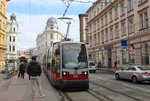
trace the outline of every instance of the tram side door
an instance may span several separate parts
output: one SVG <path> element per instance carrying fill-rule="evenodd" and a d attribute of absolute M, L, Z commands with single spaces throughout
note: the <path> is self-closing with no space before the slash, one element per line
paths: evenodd
<path fill-rule="evenodd" d="M 53 54 L 52 65 L 52 69 L 50 70 L 52 70 L 51 74 L 53 82 L 56 83 L 58 79 L 59 81 L 60 77 L 60 49 L 57 43 L 56 46 L 54 44 L 54 49 L 55 47 Z"/>

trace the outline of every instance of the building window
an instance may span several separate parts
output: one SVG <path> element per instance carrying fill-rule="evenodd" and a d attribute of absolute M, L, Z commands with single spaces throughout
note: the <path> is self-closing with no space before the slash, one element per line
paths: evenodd
<path fill-rule="evenodd" d="M 126 64 L 127 62 L 127 49 L 123 49 L 122 52 L 122 60 L 123 64 Z"/>
<path fill-rule="evenodd" d="M 144 3 L 145 2 L 149 0 L 140 0 L 140 3 Z"/>
<path fill-rule="evenodd" d="M 2 12 L 2 5 L 0 5 L 0 12 Z"/>
<path fill-rule="evenodd" d="M 103 4 L 101 4 L 101 12 L 103 9 Z"/>
<path fill-rule="evenodd" d="M 103 27 L 103 18 L 101 18 L 101 27 Z"/>
<path fill-rule="evenodd" d="M 119 38 L 119 24 L 116 24 L 115 27 L 115 38 Z"/>
<path fill-rule="evenodd" d="M 140 14 L 140 19 L 141 29 L 149 27 L 148 26 L 148 12 L 146 11 Z"/>
<path fill-rule="evenodd" d="M 0 36 L 0 46 L 1 44 L 1 34 Z"/>
<path fill-rule="evenodd" d="M 127 35 L 126 34 L 126 25 L 124 20 L 121 24 L 121 36 Z"/>
<path fill-rule="evenodd" d="M 141 49 L 141 59 L 142 65 L 149 65 L 149 53 L 148 49 L 149 49 L 148 45 L 145 43 L 143 43 Z"/>
<path fill-rule="evenodd" d="M 15 33 L 15 28 L 13 28 L 13 32 Z"/>
<path fill-rule="evenodd" d="M 13 46 L 13 52 L 15 52 L 15 46 Z"/>
<path fill-rule="evenodd" d="M 99 26 L 99 21 L 97 21 L 97 29 L 99 29 L 100 25 Z"/>
<path fill-rule="evenodd" d="M 133 1 L 132 0 L 128 0 L 128 11 L 132 10 L 133 8 Z"/>
<path fill-rule="evenodd" d="M 104 32 L 102 30 L 101 35 L 101 40 L 103 44 L 104 42 Z"/>
<path fill-rule="evenodd" d="M 115 18 L 119 17 L 118 16 L 118 5 L 116 5 L 115 10 Z"/>
<path fill-rule="evenodd" d="M 98 33 L 98 44 L 100 44 L 100 33 Z"/>
<path fill-rule="evenodd" d="M 113 20 L 112 15 L 112 11 L 109 12 L 109 18 L 110 16 L 109 20 L 110 18 L 110 22 Z"/>
<path fill-rule="evenodd" d="M 9 36 L 9 40 L 11 43 L 11 36 Z"/>
<path fill-rule="evenodd" d="M 13 42 L 15 42 L 15 37 L 13 37 Z"/>
<path fill-rule="evenodd" d="M 121 4 L 121 15 L 125 14 L 125 11 L 124 0 Z"/>
<path fill-rule="evenodd" d="M 129 19 L 128 22 L 128 31 L 129 33 L 133 33 L 134 31 L 134 24 L 133 17 Z"/>
<path fill-rule="evenodd" d="M 128 47 L 129 60 L 130 63 L 135 64 L 135 50 L 133 45 L 129 46 Z"/>
<path fill-rule="evenodd" d="M 52 40 L 54 36 L 52 35 L 54 34 L 51 34 L 51 38 Z"/>
<path fill-rule="evenodd" d="M 105 16 L 105 24 L 109 23 L 108 22 L 107 17 L 107 13 Z"/>
<path fill-rule="evenodd" d="M 96 33 L 94 36 L 94 45 L 96 45 Z"/>
<path fill-rule="evenodd" d="M 96 11 L 94 11 L 94 16 L 96 16 Z"/>
<path fill-rule="evenodd" d="M 11 52 L 11 46 L 9 46 L 9 52 Z"/>
<path fill-rule="evenodd" d="M 99 13 L 99 8 L 97 8 L 97 13 Z"/>
<path fill-rule="evenodd" d="M 113 40 L 113 27 L 110 27 L 110 40 Z"/>
<path fill-rule="evenodd" d="M 107 43 L 108 39 L 108 29 L 106 29 L 105 32 L 105 40 Z"/>
<path fill-rule="evenodd" d="M 116 48 L 116 60 L 117 64 L 120 64 L 120 48 Z"/>
<path fill-rule="evenodd" d="M 0 29 L 2 29 L 2 21 L 0 19 Z"/>

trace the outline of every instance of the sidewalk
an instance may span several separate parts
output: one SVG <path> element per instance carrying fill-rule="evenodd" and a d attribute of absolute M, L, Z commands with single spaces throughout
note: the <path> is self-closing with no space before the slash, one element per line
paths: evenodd
<path fill-rule="evenodd" d="M 13 77 L 9 79 L 4 80 L 0 82 L 0 101 L 59 101 L 57 95 L 58 94 L 55 94 L 51 86 L 43 73 L 42 72 L 41 78 L 42 86 L 44 93 L 46 96 L 42 98 L 33 98 L 32 90 L 31 85 L 31 83 L 29 79 L 28 80 L 28 76 L 29 75 L 25 74 L 25 79 L 17 78 L 17 75 L 16 75 Z"/>

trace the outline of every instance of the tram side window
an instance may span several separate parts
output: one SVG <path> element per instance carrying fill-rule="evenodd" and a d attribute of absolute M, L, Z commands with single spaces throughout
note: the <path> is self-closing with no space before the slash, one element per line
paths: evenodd
<path fill-rule="evenodd" d="M 55 53 L 54 57 L 55 61 L 53 62 L 55 62 L 54 66 L 54 70 L 56 73 L 60 73 L 60 47 L 58 46 L 55 51 Z"/>

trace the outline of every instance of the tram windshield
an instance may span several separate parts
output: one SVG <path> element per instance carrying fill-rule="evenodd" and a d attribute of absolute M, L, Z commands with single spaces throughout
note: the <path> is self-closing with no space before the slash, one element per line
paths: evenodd
<path fill-rule="evenodd" d="M 62 47 L 62 67 L 65 68 L 76 68 L 74 69 L 78 68 L 76 69 L 81 68 L 86 68 L 88 67 L 87 64 L 88 66 L 87 55 L 85 44 L 75 43 L 65 43 L 67 44 L 63 44 Z"/>

